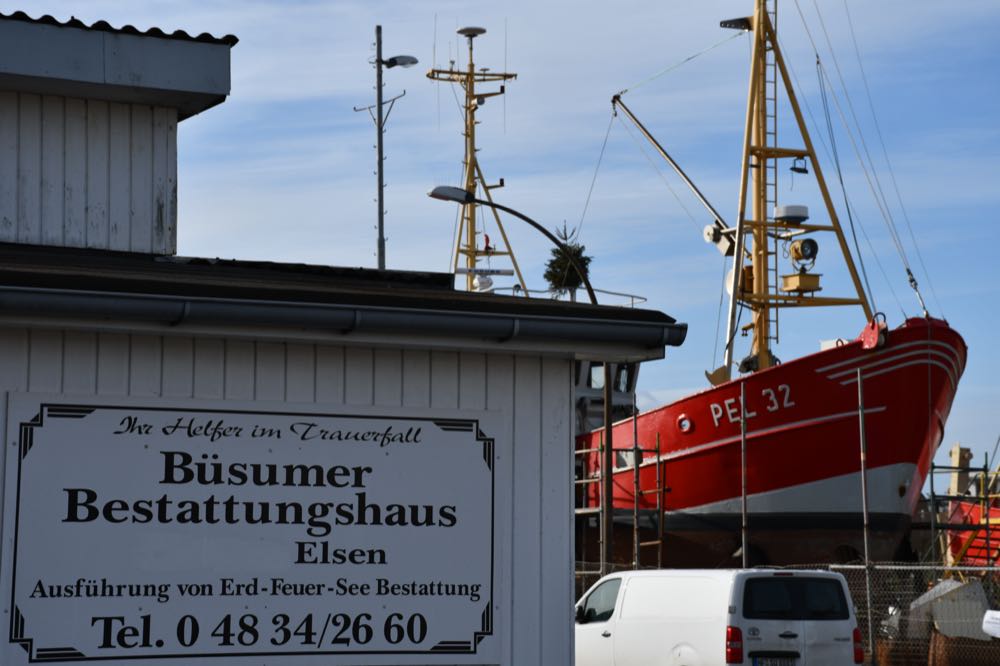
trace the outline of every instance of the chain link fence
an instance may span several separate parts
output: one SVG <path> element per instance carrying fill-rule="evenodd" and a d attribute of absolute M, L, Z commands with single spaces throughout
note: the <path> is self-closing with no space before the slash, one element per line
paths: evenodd
<path fill-rule="evenodd" d="M 930 565 L 879 563 L 867 569 L 862 565 L 834 565 L 795 568 L 824 568 L 844 574 L 857 609 L 858 620 L 866 645 L 866 663 L 876 663 L 880 666 L 908 666 L 912 665 L 959 666 L 1000 665 L 1000 639 L 991 638 L 981 630 L 986 609 L 1000 609 L 1000 569 L 985 567 L 949 567 Z M 871 607 L 867 604 L 867 587 L 870 575 Z M 868 636 L 869 617 L 871 617 L 872 637 Z M 874 641 L 874 652 L 870 640 Z"/>
<path fill-rule="evenodd" d="M 1000 666 L 1000 639 L 988 637 L 982 630 L 984 611 L 1000 609 L 1000 567 L 950 567 L 904 563 L 878 563 L 866 570 L 865 565 L 798 565 L 783 568 L 830 570 L 845 575 L 857 612 L 857 618 L 865 643 L 866 664 L 888 666 Z M 577 562 L 576 590 L 578 599 L 599 577 L 599 564 L 595 562 Z M 629 565 L 613 564 L 612 571 L 629 570 Z M 867 603 L 867 589 L 869 576 L 871 588 L 871 608 Z M 870 616 L 872 629 L 870 638 L 868 630 Z"/>

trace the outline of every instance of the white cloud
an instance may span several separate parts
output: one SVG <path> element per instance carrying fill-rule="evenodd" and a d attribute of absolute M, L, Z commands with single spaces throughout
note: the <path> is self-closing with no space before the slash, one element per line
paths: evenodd
<path fill-rule="evenodd" d="M 375 23 L 383 23 L 386 54 L 411 53 L 422 61 L 416 69 L 387 71 L 386 94 L 407 93 L 392 112 L 386 136 L 389 266 L 440 271 L 448 265 L 455 208 L 424 196 L 435 184 L 458 184 L 462 152 L 461 128 L 451 89 L 425 80 L 424 71 L 458 50 L 464 64 L 464 46 L 453 32 L 459 25 L 480 24 L 490 31 L 476 42 L 476 65 L 518 72 L 505 100 L 491 99 L 480 113 L 480 160 L 489 179 L 506 178 L 507 186 L 494 197 L 548 225 L 578 224 L 610 117 L 610 94 L 631 85 L 626 101 L 684 167 L 727 219 L 733 217 L 746 84 L 747 38 L 736 39 L 663 76 L 636 87 L 649 76 L 726 37 L 717 20 L 749 13 L 749 0 L 688 3 L 511 1 L 491 4 L 453 0 L 431 4 L 396 1 L 156 0 L 137 4 L 108 0 L 33 0 L 30 12 L 195 33 L 235 34 L 242 40 L 233 50 L 233 95 L 225 104 L 181 124 L 179 249 L 186 254 L 374 266 L 374 130 L 370 119 L 350 107 L 372 103 L 371 45 Z M 994 36 L 1000 7 L 985 0 L 963 2 L 960 11 L 929 0 L 862 3 L 849 3 L 886 143 L 936 290 L 973 351 L 966 380 L 989 386 L 1000 372 L 992 335 L 1000 326 L 995 307 L 1000 262 L 995 262 L 1000 154 L 1000 57 Z M 691 222 L 618 122 L 614 123 L 581 237 L 595 257 L 594 278 L 599 287 L 648 295 L 650 305 L 691 323 L 689 341 L 643 371 L 643 389 L 660 400 L 703 384 L 701 373 L 711 362 L 721 274 L 718 255 L 697 235 L 708 216 L 662 164 L 661 168 L 698 221 Z M 916 309 L 891 243 L 844 137 L 837 141 L 853 200 L 892 280 L 907 310 Z M 881 161 L 841 3 L 819 3 L 876 161 Z M 787 331 L 782 356 L 814 351 L 819 338 L 854 334 L 861 328 L 857 312 L 839 312 Z M 812 52 L 793 3 L 783 3 L 779 22 L 784 47 L 807 94 L 817 91 Z M 535 233 L 512 220 L 506 225 L 523 267 L 537 285 L 549 248 Z M 814 187 L 781 173 L 780 196 L 821 209 Z M 988 440 L 990 424 L 972 416 L 961 390 L 954 416 L 970 424 L 969 439 Z M 811 2 L 800 2 L 832 78 L 837 76 Z M 829 285 L 839 281 L 832 244 L 824 244 L 819 263 Z M 869 269 L 885 309 L 898 310 L 870 256 Z M 822 104 L 814 96 L 808 104 L 821 122 Z"/>

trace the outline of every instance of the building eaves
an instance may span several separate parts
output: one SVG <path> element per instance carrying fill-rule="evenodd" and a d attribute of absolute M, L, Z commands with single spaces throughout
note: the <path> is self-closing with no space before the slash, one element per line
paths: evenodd
<path fill-rule="evenodd" d="M 442 274 L 258 262 L 164 257 L 111 251 L 0 244 L 0 313 L 7 316 L 31 316 L 140 321 L 170 326 L 176 333 L 186 326 L 259 326 L 373 335 L 409 330 L 412 336 L 490 339 L 554 350 L 573 350 L 579 357 L 639 360 L 662 357 L 664 347 L 682 344 L 687 326 L 658 311 L 456 291 L 449 286 L 453 276 Z"/>
<path fill-rule="evenodd" d="M 131 25 L 127 25 L 117 28 L 102 20 L 88 24 L 74 17 L 64 21 L 58 19 L 50 15 L 34 18 L 22 11 L 16 11 L 12 13 L 0 12 L 0 19 L 25 22 L 35 24 L 75 28 L 92 31 L 141 36 L 156 37 L 166 39 L 232 46 L 236 45 L 239 41 L 237 37 L 230 34 L 220 37 L 216 37 L 208 33 L 202 33 L 198 35 L 192 35 L 182 30 L 177 30 L 171 33 L 166 32 L 157 27 L 153 27 L 143 31 Z"/>

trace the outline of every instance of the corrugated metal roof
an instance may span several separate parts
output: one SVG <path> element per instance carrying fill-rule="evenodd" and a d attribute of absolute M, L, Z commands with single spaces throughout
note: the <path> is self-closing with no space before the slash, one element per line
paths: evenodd
<path fill-rule="evenodd" d="M 50 15 L 44 15 L 38 18 L 34 18 L 22 11 L 17 11 L 9 14 L 0 12 L 0 19 L 63 27 L 67 27 L 120 34 L 155 37 L 159 38 L 227 45 L 231 47 L 238 43 L 238 38 L 231 34 L 220 37 L 216 37 L 208 33 L 204 33 L 194 36 L 182 30 L 177 30 L 172 33 L 168 33 L 156 27 L 143 31 L 131 25 L 127 25 L 117 28 L 102 20 L 89 25 L 74 17 L 66 21 L 61 21 Z"/>

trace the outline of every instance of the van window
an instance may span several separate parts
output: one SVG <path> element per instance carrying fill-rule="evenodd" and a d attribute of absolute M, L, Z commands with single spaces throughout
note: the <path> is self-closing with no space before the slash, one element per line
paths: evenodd
<path fill-rule="evenodd" d="M 743 607 L 743 616 L 748 619 L 829 620 L 844 620 L 849 618 L 849 608 L 840 581 L 832 578 L 797 577 L 760 577 L 747 579 L 744 592 Z"/>
<path fill-rule="evenodd" d="M 584 602 L 584 618 L 587 623 L 608 621 L 613 613 L 621 581 L 619 577 L 604 582 L 594 589 Z"/>

